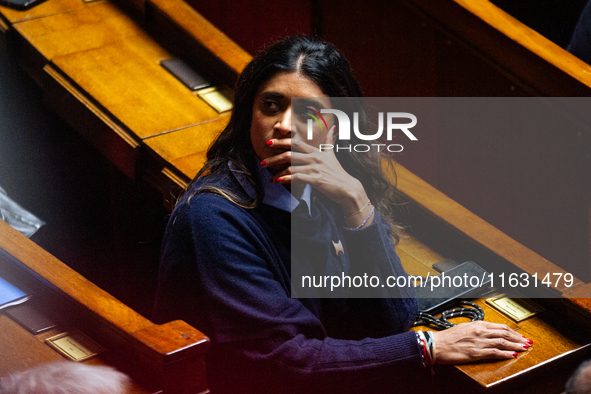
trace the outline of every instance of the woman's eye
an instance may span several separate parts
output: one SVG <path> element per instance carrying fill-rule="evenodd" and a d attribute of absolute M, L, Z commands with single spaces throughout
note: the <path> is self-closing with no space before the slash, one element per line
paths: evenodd
<path fill-rule="evenodd" d="M 301 107 L 299 111 L 298 112 L 299 115 L 303 117 L 310 117 L 310 114 L 313 114 L 313 111 L 311 111 L 311 107 Z"/>
<path fill-rule="evenodd" d="M 263 100 L 262 104 L 263 108 L 264 111 L 268 113 L 272 113 L 276 112 L 280 109 L 279 105 L 275 102 L 271 100 Z"/>
<path fill-rule="evenodd" d="M 312 119 L 315 115 L 315 109 L 312 107 L 300 107 L 296 109 L 296 113 L 298 118 L 303 121 L 307 121 L 307 119 Z"/>

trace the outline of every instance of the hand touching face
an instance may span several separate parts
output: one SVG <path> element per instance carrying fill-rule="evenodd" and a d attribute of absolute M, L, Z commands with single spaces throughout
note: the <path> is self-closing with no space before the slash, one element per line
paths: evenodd
<path fill-rule="evenodd" d="M 261 160 L 261 166 L 268 168 L 273 175 L 271 182 L 278 181 L 290 188 L 297 197 L 305 184 L 309 184 L 314 188 L 342 206 L 347 219 L 347 225 L 356 228 L 367 216 L 371 206 L 367 204 L 368 198 L 361 183 L 346 172 L 336 158 L 333 151 L 319 152 L 319 146 L 323 143 L 332 143 L 335 135 L 334 119 L 330 116 L 325 118 L 328 123 L 322 127 L 313 124 L 313 138 L 309 140 L 306 132 L 307 120 L 311 118 L 303 112 L 318 111 L 323 108 L 331 108 L 329 99 L 316 83 L 298 73 L 281 72 L 274 76 L 261 86 L 254 100 L 251 128 L 251 142 L 255 152 Z M 305 107 L 293 109 L 291 102 L 293 97 L 304 98 Z M 295 189 L 290 187 L 293 181 Z M 366 220 L 367 225 L 372 222 Z"/>
<path fill-rule="evenodd" d="M 289 167 L 291 154 L 291 139 L 294 134 L 292 130 L 292 121 L 297 120 L 291 116 L 297 116 L 292 109 L 291 98 L 298 97 L 321 98 L 316 100 L 317 107 L 330 108 L 330 101 L 317 84 L 301 74 L 292 72 L 279 72 L 261 86 L 255 97 L 251 125 L 251 142 L 255 152 L 262 161 L 278 155 L 286 160 L 274 166 L 269 166 L 269 170 L 275 175 Z M 315 139 L 324 140 L 327 130 L 315 134 Z"/>

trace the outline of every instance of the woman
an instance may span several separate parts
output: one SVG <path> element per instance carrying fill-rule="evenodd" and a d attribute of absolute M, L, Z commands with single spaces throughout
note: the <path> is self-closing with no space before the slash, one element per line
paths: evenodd
<path fill-rule="evenodd" d="M 394 249 L 391 235 L 397 235 L 386 201 L 392 197 L 392 189 L 381 172 L 377 155 L 358 155 L 318 150 L 318 143 L 334 141 L 335 129 L 330 116 L 323 133 L 315 127 L 312 142 L 297 137 L 302 108 L 292 108 L 291 97 L 309 98 L 306 110 L 330 107 L 330 97 L 361 97 L 361 91 L 344 56 L 331 45 L 310 37 L 292 37 L 278 42 L 254 58 L 241 75 L 235 89 L 234 110 L 228 125 L 208 151 L 206 164 L 175 209 L 169 223 L 164 244 L 155 313 L 155 320 L 183 319 L 208 335 L 213 343 L 207 359 L 208 381 L 213 392 L 377 392 L 405 386 L 417 389 L 428 374 L 424 370 L 425 357 L 414 332 L 408 331 L 418 311 L 412 289 L 402 289 L 396 297 L 372 299 L 322 298 L 291 298 L 290 267 L 311 257 L 324 272 L 359 271 L 405 275 Z M 446 364 L 490 358 L 512 358 L 527 345 L 527 340 L 505 326 L 477 321 L 433 334 L 437 363 Z M 292 235 L 291 218 L 300 226 Z M 292 236 L 299 246 L 290 249 Z"/>

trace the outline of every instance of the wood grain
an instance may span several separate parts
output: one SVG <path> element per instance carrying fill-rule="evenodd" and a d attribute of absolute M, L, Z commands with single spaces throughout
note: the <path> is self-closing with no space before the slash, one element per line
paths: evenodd
<path fill-rule="evenodd" d="M 584 316 L 587 320 L 591 320 L 591 282 L 580 286 L 574 287 L 564 292 L 563 295 L 565 297 L 564 302 L 568 307 L 574 309 L 578 313 Z"/>
<path fill-rule="evenodd" d="M 35 8 L 37 17 L 0 8 L 0 12 L 12 22 L 18 20 L 17 31 L 53 63 L 47 70 L 67 92 L 85 105 L 90 104 L 108 120 L 133 134 L 129 137 L 145 150 L 160 174 L 180 185 L 192 178 L 203 165 L 207 148 L 228 121 L 228 114 L 219 115 L 159 66 L 158 62 L 170 56 L 170 52 L 139 28 L 116 8 L 106 2 L 84 5 L 77 0 L 51 0 Z M 194 371 L 204 375 L 204 367 L 197 355 L 202 355 L 207 346 L 207 338 L 193 328 L 177 321 L 160 326 L 152 324 L 0 222 L 0 246 L 65 294 L 98 316 L 123 335 L 129 334 L 129 338 L 142 349 L 138 357 L 150 357 L 163 363 L 161 375 L 180 382 Z M 465 235 L 466 243 L 476 243 L 527 272 L 565 272 L 553 264 L 509 238 L 399 165 L 398 170 L 398 187 L 417 205 L 432 215 L 434 221 L 458 230 Z M 463 374 L 468 375 L 482 387 L 502 386 L 503 379 L 514 379 L 523 371 L 537 370 L 556 357 L 570 358 L 573 351 L 583 349 L 590 341 L 577 339 L 565 332 L 558 322 L 541 315 L 517 324 L 480 302 L 489 321 L 501 322 L 519 330 L 535 341 L 534 347 L 513 360 L 470 364 L 456 367 Z M 180 0 L 146 0 L 145 6 L 178 27 L 198 45 L 202 46 L 238 75 L 251 57 Z M 445 258 L 413 237 L 401 240 L 398 251 L 409 272 L 426 275 L 433 263 Z M 508 37 L 524 28 L 513 21 L 489 19 L 486 12 L 499 13 L 483 2 L 470 2 L 457 0 L 457 4 L 445 2 L 444 7 L 459 4 L 465 8 L 478 5 L 481 9 L 468 10 Z M 529 48 L 537 56 L 556 56 L 562 53 L 548 44 L 541 49 Z M 577 287 L 569 291 L 563 284 L 556 287 L 570 296 L 579 296 L 584 284 L 576 278 Z M 526 46 L 540 38 L 526 31 L 521 45 Z M 568 59 L 556 67 L 581 66 L 576 60 Z M 194 361 L 182 367 L 177 367 L 184 357 L 195 357 Z M 573 301 L 579 308 L 589 308 L 587 304 Z M 133 0 L 134 6 L 144 7 L 143 1 Z"/>
<path fill-rule="evenodd" d="M 173 330 L 181 328 L 191 335 L 187 338 L 183 337 L 183 342 L 179 344 L 179 338 L 172 338 L 169 344 L 161 344 L 152 348 L 160 348 L 165 349 L 167 354 L 188 346 L 203 343 L 205 336 L 184 323 L 174 322 L 159 329 L 151 322 L 120 302 L 112 296 L 89 281 L 19 233 L 3 221 L 0 220 L 0 248 L 18 260 L 61 291 L 110 323 L 113 327 L 117 327 L 124 332 L 132 334 L 138 332 L 152 332 L 149 330 Z M 148 337 L 145 334 L 138 334 L 138 338 Z"/>
<path fill-rule="evenodd" d="M 99 48 L 55 58 L 53 62 L 60 70 L 71 78 L 79 87 L 140 138 L 150 137 L 161 133 L 202 123 L 218 116 L 217 112 L 192 95 L 191 91 L 159 65 L 159 62 L 171 56 L 146 35 L 139 35 Z"/>
<path fill-rule="evenodd" d="M 175 321 L 160 325 L 154 324 L 84 278 L 5 223 L 0 220 L 0 247 L 2 268 L 3 272 L 19 272 L 28 283 L 27 287 L 35 288 L 35 294 L 40 294 L 41 299 L 51 298 L 56 310 L 51 313 L 59 313 L 61 317 L 58 329 L 78 328 L 109 349 L 103 357 L 111 363 L 124 366 L 123 370 L 148 387 L 160 388 L 177 393 L 200 392 L 206 390 L 206 383 L 204 363 L 204 354 L 210 341 L 202 333 L 182 321 Z M 33 338 L 26 343 L 40 343 L 50 333 L 42 333 L 38 339 Z M 178 376 L 179 371 L 194 371 L 184 376 Z M 15 338 L 21 338 L 21 334 L 15 334 Z M 33 360 L 37 360 L 32 352 Z M 24 358 L 27 363 L 27 353 Z"/>
<path fill-rule="evenodd" d="M 555 360 L 562 358 L 577 357 L 574 353 L 587 351 L 591 346 L 591 336 L 587 335 L 585 339 L 574 340 L 564 329 L 557 329 L 556 323 L 548 323 L 548 311 L 542 313 L 522 322 L 516 323 L 495 309 L 486 304 L 484 299 L 472 300 L 482 307 L 485 313 L 485 321 L 501 324 L 505 324 L 534 342 L 533 346 L 524 352 L 520 352 L 516 358 L 507 360 L 488 360 L 484 362 L 478 362 L 456 365 L 455 368 L 465 374 L 478 383 L 481 388 L 501 388 L 512 380 L 519 380 L 528 374 L 543 378 L 543 369 L 549 365 Z M 449 320 L 457 324 L 468 321 L 468 318 L 455 318 Z M 416 331 L 428 329 L 423 326 L 412 328 Z"/>
<path fill-rule="evenodd" d="M 431 268 L 402 249 L 397 249 L 397 254 L 399 257 L 403 266 L 403 267 L 407 274 L 415 276 L 421 276 L 427 278 L 428 274 L 433 275 L 438 275 L 437 271 Z"/>
<path fill-rule="evenodd" d="M 37 366 L 41 364 L 52 362 L 63 362 L 68 360 L 57 352 L 44 343 L 46 337 L 58 334 L 54 331 L 49 335 L 45 334 L 31 335 L 24 329 L 4 315 L 0 315 L 0 349 L 2 349 L 2 357 L 0 357 L 0 376 L 6 376 L 13 373 L 26 370 Z M 126 394 L 146 394 L 150 392 L 142 388 L 132 381 L 130 386 L 125 391 Z M 110 365 L 99 356 L 82 362 L 88 365 L 106 366 Z"/>
<path fill-rule="evenodd" d="M 0 6 L 0 12 L 9 22 L 14 23 L 43 17 L 66 12 L 85 7 L 85 4 L 80 0 L 53 0 L 49 1 L 46 1 L 27 10 L 22 11 L 3 6 Z"/>
<path fill-rule="evenodd" d="M 134 149 L 139 147 L 139 143 L 116 123 L 90 100 L 84 95 L 71 83 L 67 79 L 50 65 L 46 65 L 43 70 L 65 89 L 69 93 L 73 96 L 91 112 L 122 139 Z"/>
<path fill-rule="evenodd" d="M 90 3 L 84 7 L 78 8 L 70 11 L 18 23 L 14 25 L 15 29 L 29 42 L 49 61 L 56 57 L 100 47 L 116 42 L 126 37 L 143 34 L 142 29 L 118 8 L 109 2 L 102 1 L 95 3 Z"/>
<path fill-rule="evenodd" d="M 166 162 L 181 171 L 189 180 L 193 178 L 205 162 L 205 155 L 208 149 L 211 144 L 223 129 L 229 120 L 229 114 L 221 114 L 220 116 L 209 121 L 179 130 L 144 139 L 143 143 Z M 193 97 L 193 100 L 200 100 L 200 99 Z"/>
<path fill-rule="evenodd" d="M 484 386 L 491 387 L 505 379 L 512 377 L 516 377 L 524 371 L 533 369 L 533 368 L 557 357 L 567 357 L 569 352 L 589 346 L 590 340 L 578 342 L 568 337 L 564 332 L 560 332 L 555 326 L 546 322 L 543 318 L 543 312 L 539 315 L 519 323 L 515 323 L 497 311 L 485 304 L 483 299 L 476 302 L 485 309 L 485 320 L 509 325 L 513 329 L 519 327 L 519 333 L 534 341 L 534 345 L 526 351 L 521 353 L 514 359 L 503 361 L 494 361 L 486 363 L 476 363 L 464 365 L 458 365 L 457 368 L 470 376 Z"/>
<path fill-rule="evenodd" d="M 93 312 L 102 317 L 114 326 L 126 332 L 134 332 L 152 325 L 150 321 L 130 309 L 112 296 L 89 281 L 50 254 L 27 239 L 0 219 L 0 248 L 17 259 L 57 288 L 79 302 Z"/>
<path fill-rule="evenodd" d="M 179 0 L 146 0 L 147 5 L 148 4 L 167 16 L 174 24 L 182 29 L 197 42 L 204 47 L 232 69 L 236 75 L 240 74 L 244 68 L 251 60 L 251 56 L 203 17 L 198 13 L 189 5 L 183 1 Z"/>
<path fill-rule="evenodd" d="M 186 323 L 182 321 L 173 321 L 169 323 L 161 325 L 153 325 L 138 331 L 134 333 L 134 337 L 139 339 L 144 343 L 148 344 L 152 349 L 156 350 L 159 354 L 168 355 L 172 355 L 188 348 L 194 348 L 197 353 L 204 353 L 208 347 L 208 338 L 202 333 Z"/>
<path fill-rule="evenodd" d="M 437 28 L 435 33 L 440 46 L 433 54 L 438 57 L 436 65 L 440 87 L 436 87 L 435 95 L 446 96 L 512 96 L 516 94 L 522 96 L 561 96 L 568 97 L 589 95 L 590 87 L 587 83 L 589 67 L 564 50 L 559 48 L 545 38 L 507 14 L 486 0 L 467 1 L 411 0 L 403 0 L 410 8 L 427 17 L 427 24 L 433 23 Z M 413 82 L 422 85 L 421 80 L 409 81 L 411 87 Z M 491 81 L 495 81 L 503 86 L 491 85 Z M 419 49 L 415 55 L 422 57 Z"/>
<path fill-rule="evenodd" d="M 445 259 L 446 258 L 434 251 L 426 245 L 414 237 L 409 235 L 404 235 L 400 240 L 399 245 L 397 245 L 397 248 L 405 252 L 430 268 L 434 264 Z"/>
<path fill-rule="evenodd" d="M 590 87 L 591 87 L 591 66 L 586 63 L 546 38 L 537 32 L 528 27 L 487 0 L 453 0 L 458 4 L 528 50 L 555 66 L 577 80 Z"/>
<path fill-rule="evenodd" d="M 31 335 L 25 330 L 5 315 L 0 315 L 0 347 L 2 356 L 0 358 L 0 376 L 6 376 L 11 373 L 31 368 L 42 363 L 60 361 L 65 361 L 66 359 Z"/>

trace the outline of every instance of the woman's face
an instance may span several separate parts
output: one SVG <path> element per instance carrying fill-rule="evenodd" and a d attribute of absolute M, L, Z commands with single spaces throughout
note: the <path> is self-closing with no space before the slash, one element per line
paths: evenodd
<path fill-rule="evenodd" d="M 292 130 L 292 121 L 299 131 L 305 127 L 306 121 L 300 113 L 298 119 L 292 119 L 292 112 L 291 97 L 300 97 L 321 98 L 321 99 L 307 101 L 307 105 L 318 111 L 322 108 L 330 108 L 330 101 L 317 84 L 301 74 L 294 72 L 279 72 L 262 85 L 256 94 L 253 107 L 251 127 L 251 142 L 255 152 L 261 160 L 277 155 L 289 149 L 275 148 L 266 143 L 272 139 L 289 139 L 295 136 Z M 314 128 L 314 140 L 307 142 L 315 147 L 324 142 L 327 131 Z M 287 164 L 281 168 L 269 168 L 272 173 L 277 173 L 289 166 Z"/>

